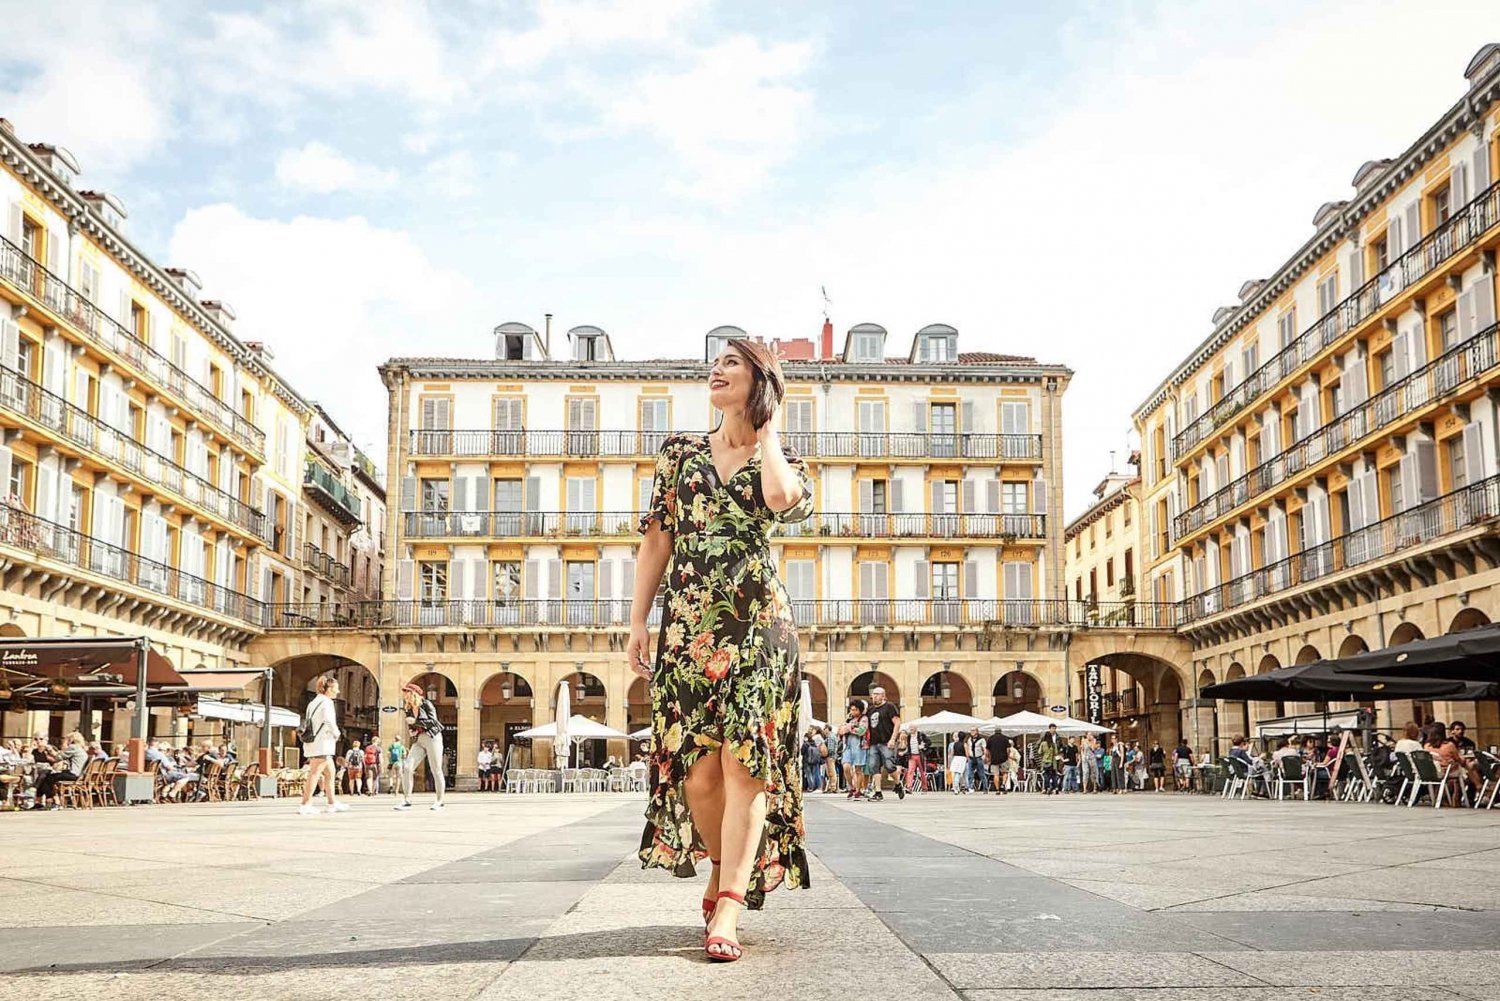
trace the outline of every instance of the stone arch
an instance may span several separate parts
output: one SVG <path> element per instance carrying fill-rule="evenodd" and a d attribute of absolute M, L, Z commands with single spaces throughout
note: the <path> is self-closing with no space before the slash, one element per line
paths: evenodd
<path fill-rule="evenodd" d="M 0 638 L 23 638 L 27 635 L 20 626 L 13 622 L 0 624 Z"/>
<path fill-rule="evenodd" d="M 588 671 L 576 670 L 561 679 L 569 684 L 570 692 L 571 715 L 583 716 L 602 724 L 607 722 L 609 695 L 608 690 L 602 678 Z M 604 740 L 587 740 L 577 744 L 577 756 L 573 765 L 580 767 L 601 767 L 608 757 L 607 744 Z M 548 718 L 555 714 L 555 690 L 551 702 L 553 709 Z"/>
<path fill-rule="evenodd" d="M 1341 643 L 1337 654 L 1338 658 L 1353 656 L 1368 651 L 1368 646 L 1363 638 L 1357 634 L 1349 634 Z"/>
<path fill-rule="evenodd" d="M 961 672 L 949 669 L 934 673 L 925 679 L 920 688 L 920 715 L 929 716 L 945 710 L 968 715 L 974 713 L 974 697 L 973 688 Z"/>
<path fill-rule="evenodd" d="M 830 710 L 829 697 L 827 688 L 821 678 L 811 674 L 803 674 L 803 679 L 808 685 L 814 718 L 827 722 L 835 722 L 829 717 Z"/>
<path fill-rule="evenodd" d="M 1221 715 L 1226 724 L 1221 728 L 1221 735 L 1226 729 L 1230 738 L 1237 735 L 1249 737 L 1251 728 L 1250 705 L 1247 701 L 1225 701 Z M 1243 665 L 1237 661 L 1231 663 L 1225 674 L 1225 681 L 1234 681 L 1246 677 L 1246 671 Z"/>
<path fill-rule="evenodd" d="M 1425 638 L 1423 631 L 1413 622 L 1403 622 L 1391 632 L 1387 645 L 1389 648 L 1420 640 Z"/>
<path fill-rule="evenodd" d="M 900 706 L 901 702 L 899 687 L 894 678 L 882 671 L 874 670 L 861 673 L 851 680 L 847 692 L 847 698 L 868 699 L 870 688 L 878 686 L 884 688 L 887 700 Z"/>
<path fill-rule="evenodd" d="M 1262 657 L 1257 667 L 1256 674 L 1264 674 L 1279 669 L 1281 665 L 1278 658 L 1270 653 Z"/>
<path fill-rule="evenodd" d="M 647 679 L 638 676 L 631 682 L 626 695 L 626 732 L 630 733 L 652 725 L 652 710 L 649 683 Z"/>
<path fill-rule="evenodd" d="M 1199 691 L 1215 683 L 1215 677 L 1213 672 L 1210 668 L 1205 666 L 1199 673 L 1197 681 L 1197 687 Z"/>
<path fill-rule="evenodd" d="M 1322 658 L 1318 650 L 1310 644 L 1305 644 L 1298 652 L 1294 660 L 1294 665 L 1299 666 L 1314 663 Z"/>
<path fill-rule="evenodd" d="M 1461 632 L 1490 624 L 1490 618 L 1478 608 L 1467 607 L 1462 609 L 1455 615 L 1448 628 L 1447 633 L 1453 633 Z"/>
<path fill-rule="evenodd" d="M 508 754 L 515 743 L 514 734 L 533 725 L 535 701 L 535 691 L 529 680 L 521 673 L 507 669 L 492 674 L 481 683 L 478 690 L 479 712 L 479 742 L 493 741 L 502 756 Z"/>
<path fill-rule="evenodd" d="M 432 701 L 443 729 L 444 773 L 449 784 L 453 785 L 456 779 L 459 724 L 461 718 L 457 682 L 442 671 L 432 669 L 418 674 L 406 680 L 402 685 L 415 683 L 423 690 L 424 697 Z M 419 783 L 427 782 L 430 789 L 430 779 L 423 769 L 415 780 Z"/>
<path fill-rule="evenodd" d="M 1139 651 L 1119 651 L 1096 656 L 1089 661 L 1123 673 L 1131 682 L 1130 690 L 1121 692 L 1122 699 L 1116 704 L 1106 698 L 1105 723 L 1114 723 L 1118 735 L 1122 740 L 1147 742 L 1159 738 L 1165 747 L 1175 744 L 1181 731 L 1182 701 L 1185 693 L 1191 690 L 1196 694 L 1191 668 L 1152 654 Z M 1110 684 L 1106 681 L 1106 696 Z M 1132 700 L 1135 705 L 1125 708 Z"/>
<path fill-rule="evenodd" d="M 339 681 L 340 695 L 334 702 L 341 735 L 340 751 L 347 749 L 349 740 L 358 739 L 363 744 L 379 733 L 382 697 L 378 674 L 368 665 L 337 653 L 318 652 L 291 656 L 273 665 L 272 695 L 274 704 L 301 714 L 316 693 L 315 686 L 319 678 L 330 675 Z M 293 745 L 290 731 L 276 730 L 273 734 L 273 750 L 283 753 Z M 390 693 L 388 701 L 395 702 L 394 693 Z"/>
<path fill-rule="evenodd" d="M 1042 714 L 1045 709 L 1044 691 L 1040 680 L 1028 672 L 1012 670 L 997 680 L 992 692 L 992 715 L 1003 717 L 1024 710 Z"/>
<path fill-rule="evenodd" d="M 1253 735 L 1253 726 L 1260 721 L 1276 718 L 1285 714 L 1285 703 L 1281 701 L 1270 702 L 1264 701 L 1256 701 L 1247 704 L 1249 724 L 1247 728 L 1247 736 Z M 1281 668 L 1280 660 L 1274 654 L 1266 654 L 1257 662 L 1256 675 L 1268 673 Z"/>

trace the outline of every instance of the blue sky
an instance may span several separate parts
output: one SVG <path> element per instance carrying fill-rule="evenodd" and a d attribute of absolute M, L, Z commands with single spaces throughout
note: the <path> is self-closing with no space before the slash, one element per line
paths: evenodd
<path fill-rule="evenodd" d="M 0 110 L 26 139 L 63 143 L 82 161 L 84 184 L 117 192 L 130 211 L 130 235 L 163 263 L 192 267 L 239 312 L 238 334 L 273 346 L 279 368 L 369 447 L 384 438 L 384 396 L 373 368 L 391 354 L 488 355 L 490 328 L 507 319 L 603 325 L 624 357 L 696 353 L 708 328 L 730 322 L 767 336 L 816 335 L 826 284 L 837 330 L 868 319 L 885 324 L 903 351 L 913 330 L 931 321 L 955 324 L 964 347 L 1035 355 L 1078 372 L 1066 401 L 1066 511 L 1075 515 L 1128 437 L 1130 411 L 1210 329 L 1209 316 L 1248 278 L 1265 276 L 1308 236 L 1319 203 L 1346 196 L 1361 161 L 1398 152 L 1463 93 L 1462 67 L 1482 42 L 1500 39 L 1500 5 L 1476 2 L 1213 2 L 748 4 L 689 0 L 470 2 L 47 4 L 0 0 Z"/>

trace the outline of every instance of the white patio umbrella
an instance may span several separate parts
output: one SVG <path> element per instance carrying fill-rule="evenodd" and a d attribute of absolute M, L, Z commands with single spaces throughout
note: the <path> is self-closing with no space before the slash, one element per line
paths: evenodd
<path fill-rule="evenodd" d="M 572 764 L 568 756 L 571 745 L 568 725 L 571 712 L 570 695 L 570 688 L 567 681 L 563 680 L 559 684 L 556 700 L 556 707 L 554 721 L 553 744 L 554 760 L 560 760 L 562 768 Z"/>
<path fill-rule="evenodd" d="M 798 722 L 798 740 L 802 739 L 814 724 L 814 719 L 812 707 L 812 698 L 809 680 L 803 679 L 800 685 L 800 692 Z"/>
<path fill-rule="evenodd" d="M 1114 732 L 1112 728 L 1070 717 L 1065 717 L 1056 720 L 1060 734 L 1068 736 L 1074 736 L 1092 734 L 1110 734 Z"/>
<path fill-rule="evenodd" d="M 1006 717 L 995 717 L 985 723 L 985 727 L 999 730 L 1009 736 L 1022 736 L 1044 734 L 1053 724 L 1059 724 L 1060 720 L 1023 709 Z"/>
<path fill-rule="evenodd" d="M 573 715 L 565 721 L 567 739 L 571 741 L 590 739 L 628 739 L 630 735 L 580 715 Z M 558 725 L 556 721 L 520 732 L 515 736 L 533 739 L 557 739 Z"/>
<path fill-rule="evenodd" d="M 948 733 L 982 726 L 987 722 L 976 717 L 947 710 L 943 710 L 931 716 L 918 718 L 903 724 L 903 727 L 910 726 L 923 733 Z"/>
<path fill-rule="evenodd" d="M 652 735 L 652 728 L 648 726 L 628 734 L 629 739 L 638 741 L 650 739 Z"/>

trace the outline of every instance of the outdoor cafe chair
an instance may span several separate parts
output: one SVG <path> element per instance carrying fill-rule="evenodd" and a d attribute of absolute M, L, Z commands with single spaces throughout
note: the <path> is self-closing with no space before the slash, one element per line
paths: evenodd
<path fill-rule="evenodd" d="M 1378 785 L 1364 756 L 1352 751 L 1345 751 L 1340 770 L 1340 779 L 1342 783 L 1341 800 L 1348 802 L 1370 802 L 1375 796 Z"/>
<path fill-rule="evenodd" d="M 85 764 L 82 772 L 75 778 L 58 782 L 54 787 L 57 798 L 66 806 L 76 809 L 81 803 L 85 809 L 91 809 L 93 804 L 88 793 L 88 784 L 98 765 L 97 761 L 91 758 Z"/>
<path fill-rule="evenodd" d="M 238 798 L 244 800 L 251 800 L 260 798 L 259 789 L 259 762 L 252 762 L 241 771 L 238 781 Z"/>
<path fill-rule="evenodd" d="M 520 792 L 524 783 L 526 770 L 512 767 L 508 769 L 505 774 L 504 792 L 513 793 Z"/>
<path fill-rule="evenodd" d="M 1475 755 L 1475 764 L 1482 782 L 1474 797 L 1473 808 L 1478 809 L 1482 803 L 1487 810 L 1493 808 L 1497 792 L 1500 792 L 1500 760 L 1487 752 L 1481 751 Z"/>
<path fill-rule="evenodd" d="M 1408 807 L 1414 806 L 1424 790 L 1428 790 L 1435 809 L 1440 807 L 1447 793 L 1447 771 L 1440 773 L 1429 751 L 1399 752 L 1396 759 L 1405 779 L 1403 790 L 1410 789 L 1410 796 L 1407 802 Z"/>
<path fill-rule="evenodd" d="M 98 778 L 95 785 L 95 792 L 100 806 L 118 806 L 119 802 L 116 794 L 114 781 L 120 765 L 119 759 L 111 758 L 104 762 L 98 773 Z"/>
<path fill-rule="evenodd" d="M 1268 780 L 1272 785 L 1274 797 L 1279 800 L 1285 799 L 1289 789 L 1294 795 L 1300 792 L 1305 802 L 1308 798 L 1308 790 L 1306 782 L 1306 774 L 1301 758 L 1295 755 L 1285 755 L 1277 763 Z"/>
<path fill-rule="evenodd" d="M 1221 759 L 1227 777 L 1220 795 L 1225 798 L 1233 798 L 1246 799 L 1249 793 L 1249 764 L 1237 757 L 1227 756 Z"/>

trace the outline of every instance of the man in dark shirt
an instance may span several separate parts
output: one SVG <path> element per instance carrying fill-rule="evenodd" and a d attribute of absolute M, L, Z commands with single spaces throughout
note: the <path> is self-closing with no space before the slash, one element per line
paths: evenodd
<path fill-rule="evenodd" d="M 1066 741 L 1061 749 L 1063 768 L 1062 792 L 1077 792 L 1079 788 L 1079 749 L 1076 736 Z"/>
<path fill-rule="evenodd" d="M 1460 721 L 1455 721 L 1450 728 L 1450 736 L 1461 752 L 1472 753 L 1477 749 L 1474 741 L 1466 736 L 1466 724 Z"/>
<path fill-rule="evenodd" d="M 900 710 L 895 704 L 887 701 L 884 689 L 878 686 L 870 689 L 870 704 L 867 710 L 870 745 L 868 749 L 865 767 L 866 774 L 873 779 L 871 800 L 883 800 L 882 786 L 883 776 L 887 771 L 897 775 L 899 767 L 893 745 L 895 735 L 900 725 Z M 905 789 L 898 777 L 894 787 L 898 797 L 904 799 Z"/>
<path fill-rule="evenodd" d="M 1008 736 L 997 730 L 987 738 L 986 743 L 990 761 L 989 766 L 992 782 L 992 788 L 995 793 L 1002 794 L 1006 792 L 1004 785 L 1004 771 L 1008 762 L 1011 743 Z"/>

